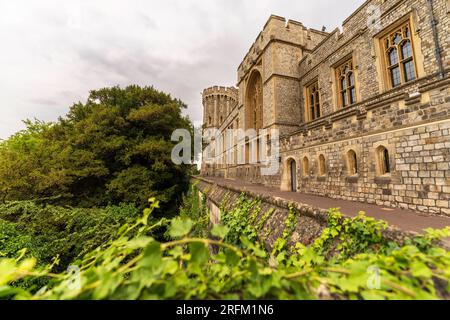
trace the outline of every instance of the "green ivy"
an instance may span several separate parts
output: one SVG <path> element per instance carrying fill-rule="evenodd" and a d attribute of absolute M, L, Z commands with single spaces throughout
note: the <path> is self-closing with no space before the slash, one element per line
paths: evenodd
<path fill-rule="evenodd" d="M 284 259 L 277 259 L 266 251 L 257 239 L 253 240 L 246 236 L 247 230 L 233 218 L 248 217 L 253 213 L 255 202 L 242 196 L 231 211 L 233 219 L 223 216 L 223 223 L 210 229 L 215 239 L 195 237 L 197 221 L 185 210 L 183 216 L 170 220 L 152 218 L 152 211 L 159 206 L 155 200 L 150 201 L 150 208 L 132 224 L 126 224 L 118 231 L 117 236 L 84 255 L 76 262 L 80 270 L 78 279 L 80 286 L 73 286 L 74 280 L 72 275 L 65 273 L 55 273 L 52 265 L 38 267 L 36 258 L 26 256 L 24 252 L 13 258 L 0 258 L 0 298 L 17 299 L 250 299 L 450 299 L 450 255 L 447 250 L 435 245 L 436 240 L 450 236 L 450 228 L 429 232 L 405 245 L 389 245 L 382 236 L 383 224 L 361 215 L 354 218 L 344 218 L 335 210 L 330 211 L 330 224 L 327 231 L 311 247 L 298 244 L 288 249 L 285 243 L 290 232 L 284 233 L 277 244 L 279 254 L 284 253 Z M 21 280 L 40 279 L 44 277 L 53 279 L 35 293 L 13 285 Z M 164 242 L 156 241 L 154 231 L 167 224 L 169 238 Z M 343 244 L 339 248 L 336 243 L 348 240 L 352 245 Z M 296 223 L 291 214 L 288 223 Z M 330 255 L 335 250 L 337 256 Z"/>
<path fill-rule="evenodd" d="M 258 199 L 250 200 L 242 193 L 231 210 L 225 210 L 224 206 L 221 209 L 221 217 L 222 223 L 228 227 L 230 231 L 225 239 L 226 242 L 236 245 L 240 245 L 241 241 L 240 237 L 244 236 L 251 241 L 258 241 L 258 233 L 259 229 L 252 224 L 254 222 L 261 211 L 261 206 L 260 208 L 261 201 Z"/>

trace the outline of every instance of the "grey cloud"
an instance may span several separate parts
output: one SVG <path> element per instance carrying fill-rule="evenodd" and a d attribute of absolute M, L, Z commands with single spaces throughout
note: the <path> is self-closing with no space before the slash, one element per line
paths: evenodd
<path fill-rule="evenodd" d="M 133 0 L 126 2 L 115 0 L 100 0 L 69 2 L 62 3 L 57 0 L 44 0 L 33 2 L 22 0 L 0 2 L 0 37 L 5 45 L 2 49 L 0 87 L 0 138 L 4 138 L 23 127 L 20 119 L 35 118 L 50 121 L 66 113 L 72 103 L 86 100 L 90 90 L 107 86 L 135 84 L 152 85 L 156 88 L 170 93 L 188 104 L 187 114 L 196 122 L 202 119 L 201 92 L 203 88 L 213 85 L 234 85 L 236 81 L 236 69 L 271 13 L 302 21 L 306 26 L 320 28 L 325 25 L 331 30 L 340 24 L 364 0 L 345 0 L 337 2 L 330 0 L 303 1 L 285 0 L 186 0 L 157 1 Z"/>
<path fill-rule="evenodd" d="M 60 102 L 56 100 L 52 99 L 42 98 L 34 98 L 27 100 L 32 104 L 34 104 L 48 106 L 56 106 L 60 104 Z"/>
<path fill-rule="evenodd" d="M 163 69 L 163 61 L 157 57 L 150 59 L 135 52 L 135 55 L 128 55 L 130 54 L 123 55 L 121 54 L 117 56 L 109 56 L 107 51 L 104 52 L 95 50 L 80 50 L 79 55 L 80 59 L 89 70 L 88 71 L 107 74 L 114 74 L 131 79 L 138 73 L 158 74 Z"/>

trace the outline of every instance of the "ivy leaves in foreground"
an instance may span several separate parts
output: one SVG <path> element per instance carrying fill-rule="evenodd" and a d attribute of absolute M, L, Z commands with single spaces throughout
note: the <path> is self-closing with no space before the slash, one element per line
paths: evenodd
<path fill-rule="evenodd" d="M 34 258 L 0 259 L 0 297 L 20 299 L 440 299 L 449 298 L 450 256 L 447 250 L 433 245 L 433 241 L 442 236 L 450 236 L 450 229 L 429 233 L 403 246 L 388 244 L 378 238 L 379 227 L 374 228 L 374 222 L 362 216 L 329 226 L 330 230 L 312 246 L 306 247 L 300 244 L 290 248 L 285 246 L 275 253 L 269 253 L 255 240 L 251 240 L 243 233 L 236 230 L 237 223 L 231 218 L 221 225 L 213 227 L 210 232 L 214 239 L 196 237 L 198 230 L 196 220 L 190 218 L 186 209 L 181 217 L 170 220 L 152 220 L 150 216 L 158 202 L 150 202 L 151 208 L 132 225 L 126 225 L 120 229 L 116 238 L 87 254 L 76 264 L 75 273 L 52 274 L 52 267 L 36 268 Z M 371 240 L 357 250 L 342 248 L 337 258 L 326 256 L 329 237 L 355 241 L 359 238 Z M 32 292 L 13 286 L 19 279 L 48 277 L 52 279 L 46 286 Z M 152 232 L 163 225 L 168 225 L 169 242 L 159 242 L 152 237 Z M 293 226 L 289 224 L 283 238 L 288 238 Z M 208 214 L 203 210 L 194 210 L 196 217 Z M 377 240 L 384 250 L 377 250 L 373 245 Z M 331 211 L 331 219 L 338 218 L 336 211 Z M 364 228 L 364 223 L 368 227 L 355 234 L 354 229 Z M 244 198 L 241 203 L 245 209 L 249 207 Z M 294 221 L 295 212 L 288 219 Z M 277 259 L 280 254 L 284 255 L 284 259 Z M 203 226 L 205 220 L 198 219 Z M 240 210 L 238 205 L 232 210 Z M 341 225 L 340 231 L 334 230 Z"/>

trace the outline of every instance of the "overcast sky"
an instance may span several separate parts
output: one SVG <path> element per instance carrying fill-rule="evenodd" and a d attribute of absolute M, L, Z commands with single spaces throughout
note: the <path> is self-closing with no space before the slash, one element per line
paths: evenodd
<path fill-rule="evenodd" d="M 66 113 L 72 103 L 86 100 L 89 90 L 116 85 L 124 86 L 129 84 L 152 85 L 181 99 L 189 105 L 188 113 L 193 121 L 201 121 L 202 106 L 200 92 L 211 85 L 235 85 L 237 67 L 267 20 L 271 13 L 300 21 L 306 26 L 318 29 L 325 25 L 328 31 L 333 30 L 361 4 L 364 0 L 300 0 L 129 0 L 125 1 L 107 0 L 80 0 L 76 1 L 46 0 L 35 1 L 23 0 L 0 0 L 0 138 L 5 138 L 24 127 L 20 120 L 30 118 L 51 121 Z"/>

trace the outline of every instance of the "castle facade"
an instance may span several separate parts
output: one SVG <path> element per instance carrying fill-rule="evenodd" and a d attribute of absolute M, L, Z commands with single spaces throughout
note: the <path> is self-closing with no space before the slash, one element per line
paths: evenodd
<path fill-rule="evenodd" d="M 203 91 L 204 129 L 216 128 L 221 132 L 231 129 L 278 130 L 280 134 L 279 172 L 274 175 L 261 175 L 261 163 L 250 163 L 248 151 L 250 144 L 255 143 L 260 149 L 261 137 L 240 139 L 236 136 L 229 138 L 219 154 L 214 155 L 215 159 L 234 158 L 234 162 L 219 161 L 202 164 L 202 174 L 252 182 L 291 191 L 415 210 L 430 213 L 450 216 L 450 0 L 368 0 L 344 21 L 342 28 L 329 32 L 306 28 L 302 23 L 275 16 L 271 16 L 237 70 L 237 87 L 211 87 Z"/>

